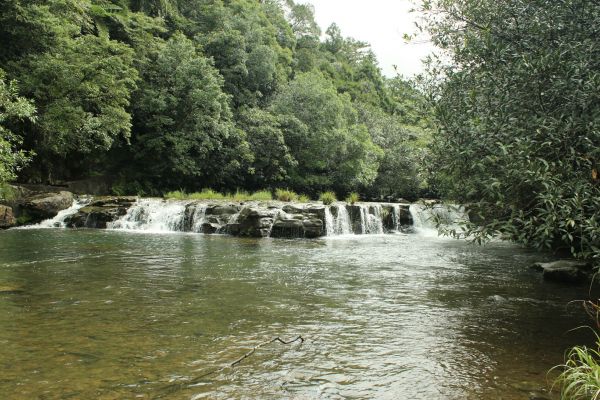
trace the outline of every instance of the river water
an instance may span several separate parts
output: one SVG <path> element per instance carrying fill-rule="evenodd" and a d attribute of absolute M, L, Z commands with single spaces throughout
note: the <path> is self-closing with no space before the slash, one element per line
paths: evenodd
<path fill-rule="evenodd" d="M 587 330 L 569 330 L 589 323 L 580 306 L 569 301 L 588 297 L 587 286 L 569 287 L 543 282 L 540 274 L 527 267 L 534 261 L 549 259 L 548 255 L 536 254 L 502 242 L 478 248 L 465 242 L 416 234 L 341 236 L 316 240 L 247 239 L 216 235 L 173 233 L 158 234 L 93 230 L 34 229 L 0 231 L 0 399 L 499 399 L 528 399 L 535 392 L 554 399 L 553 394 L 543 393 L 554 374 L 546 374 L 551 367 L 562 362 L 564 352 L 570 345 L 590 343 L 594 336 Z M 289 341 L 300 334 L 305 341 L 285 345 L 277 342 L 263 345 L 232 368 L 226 367 L 259 345 L 277 336 Z"/>

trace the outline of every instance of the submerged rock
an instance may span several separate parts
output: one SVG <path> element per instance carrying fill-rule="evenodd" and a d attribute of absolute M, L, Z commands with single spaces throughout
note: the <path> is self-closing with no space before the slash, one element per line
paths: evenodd
<path fill-rule="evenodd" d="M 561 260 L 547 263 L 535 263 L 532 268 L 543 272 L 543 279 L 550 281 L 568 283 L 581 283 L 590 279 L 593 271 L 590 264 L 582 261 L 572 260 Z"/>

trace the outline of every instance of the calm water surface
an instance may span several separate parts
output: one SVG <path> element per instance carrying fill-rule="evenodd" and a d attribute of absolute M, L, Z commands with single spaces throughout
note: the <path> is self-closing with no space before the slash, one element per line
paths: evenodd
<path fill-rule="evenodd" d="M 461 242 L 417 235 L 383 235 L 310 240 L 244 239 L 193 234 L 144 234 L 118 231 L 34 229 L 0 231 L 0 399 L 483 399 L 529 399 L 531 391 L 547 388 L 547 369 L 562 362 L 566 347 L 592 341 L 589 330 L 568 331 L 589 322 L 579 306 L 568 301 L 588 297 L 588 287 L 566 287 L 542 282 L 540 275 L 527 267 L 534 261 L 549 258 L 501 242 L 480 248 Z M 222 368 L 272 337 L 292 338 L 299 335 L 306 339 L 304 343 L 265 345 L 233 368 Z"/>

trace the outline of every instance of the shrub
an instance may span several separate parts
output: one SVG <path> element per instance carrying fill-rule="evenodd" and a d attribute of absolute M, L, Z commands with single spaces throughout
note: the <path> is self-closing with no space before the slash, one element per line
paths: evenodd
<path fill-rule="evenodd" d="M 584 346 L 576 346 L 570 349 L 566 356 L 566 363 L 558 366 L 552 369 L 559 368 L 563 370 L 557 379 L 555 383 L 561 385 L 561 399 L 568 400 L 581 400 L 596 399 L 600 398 L 600 338 L 596 332 L 596 347 L 595 349 Z M 595 319 L 596 326 L 600 327 L 598 319 L 600 312 L 600 306 L 592 301 L 588 301 L 583 303 L 587 313 Z"/>
<path fill-rule="evenodd" d="M 324 205 L 329 205 L 336 201 L 337 201 L 337 199 L 335 193 L 331 191 L 327 191 L 320 194 L 319 199 L 320 200 L 322 201 Z"/>
<path fill-rule="evenodd" d="M 309 201 L 311 200 L 308 195 L 303 194 L 298 197 L 298 202 L 305 203 L 311 202 Z"/>
<path fill-rule="evenodd" d="M 275 193 L 275 198 L 280 201 L 290 202 L 291 201 L 297 201 L 298 199 L 298 195 L 293 191 L 286 189 L 277 189 Z"/>
<path fill-rule="evenodd" d="M 182 200 L 187 199 L 187 195 L 188 196 L 185 192 L 186 191 L 177 190 L 179 191 L 172 191 L 165 193 L 163 197 L 167 199 L 171 199 Z"/>
<path fill-rule="evenodd" d="M 258 191 L 249 196 L 247 200 L 264 201 L 268 201 L 273 199 L 272 193 L 270 191 L 266 190 L 261 190 L 263 191 Z"/>
<path fill-rule="evenodd" d="M 346 202 L 352 205 L 359 201 L 360 200 L 359 195 L 358 193 L 354 192 L 353 192 L 349 194 L 346 199 Z"/>

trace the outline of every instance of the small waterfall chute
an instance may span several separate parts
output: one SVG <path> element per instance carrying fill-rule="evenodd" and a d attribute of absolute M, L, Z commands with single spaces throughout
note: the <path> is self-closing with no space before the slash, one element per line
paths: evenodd
<path fill-rule="evenodd" d="M 29 227 L 34 228 L 65 228 L 66 224 L 65 222 L 67 218 L 75 214 L 82 208 L 91 202 L 91 198 L 83 196 L 78 198 L 74 199 L 72 204 L 69 208 L 59 211 L 55 217 L 43 221 L 38 224 L 29 226 Z"/>
<path fill-rule="evenodd" d="M 184 224 L 186 204 L 181 202 L 158 199 L 139 199 L 133 206 L 129 208 L 126 214 L 117 220 L 107 225 L 107 229 L 129 230 L 159 232 L 175 232 L 184 230 Z"/>
<path fill-rule="evenodd" d="M 205 204 L 197 204 L 194 209 L 194 213 L 192 214 L 191 229 L 192 232 L 199 233 L 203 232 L 202 226 L 205 221 L 207 205 Z"/>
<path fill-rule="evenodd" d="M 351 226 L 351 220 L 345 205 L 341 204 L 331 206 L 325 206 L 325 218 L 326 232 L 327 236 L 348 235 L 353 233 Z M 335 214 L 331 211 L 334 206 Z"/>

